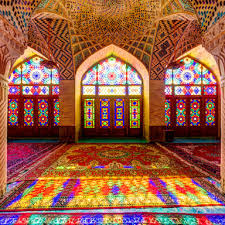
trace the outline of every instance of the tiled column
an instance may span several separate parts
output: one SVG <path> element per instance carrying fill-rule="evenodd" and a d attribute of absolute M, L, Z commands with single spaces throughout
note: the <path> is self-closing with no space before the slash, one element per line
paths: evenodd
<path fill-rule="evenodd" d="M 7 112 L 8 92 L 8 83 L 4 76 L 0 74 L 0 198 L 4 194 L 6 190 L 7 178 Z"/>

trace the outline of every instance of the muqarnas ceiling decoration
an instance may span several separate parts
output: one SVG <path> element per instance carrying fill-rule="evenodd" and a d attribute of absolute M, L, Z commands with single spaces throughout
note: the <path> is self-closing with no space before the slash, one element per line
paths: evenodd
<path fill-rule="evenodd" d="M 76 34 L 83 35 L 87 36 L 89 40 L 95 41 L 99 43 L 99 44 L 104 43 L 104 45 L 112 43 L 119 44 L 127 42 L 129 40 L 133 40 L 142 35 L 149 30 L 150 30 L 155 20 L 159 14 L 160 6 L 160 0 L 149 0 L 151 1 L 137 0 L 133 1 L 129 0 L 97 0 L 93 1 L 87 0 L 67 0 L 66 5 L 71 14 L 70 14 L 72 21 L 74 32 Z"/>

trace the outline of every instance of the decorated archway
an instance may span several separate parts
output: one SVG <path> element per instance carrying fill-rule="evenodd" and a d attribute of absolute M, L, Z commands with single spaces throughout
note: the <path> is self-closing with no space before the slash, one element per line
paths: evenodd
<path fill-rule="evenodd" d="M 174 130 L 176 136 L 218 136 L 218 82 L 215 75 L 210 69 L 190 56 L 187 56 L 179 60 L 180 64 L 178 68 L 171 68 L 166 71 L 165 78 L 165 93 L 166 97 L 165 110 L 165 119 L 167 127 Z"/>
<path fill-rule="evenodd" d="M 140 127 L 141 131 L 140 131 L 139 135 L 143 135 L 149 141 L 149 75 L 147 70 L 143 64 L 132 55 L 124 50 L 114 45 L 110 45 L 89 57 L 86 61 L 84 61 L 78 69 L 75 78 L 75 124 L 76 142 L 82 134 L 82 128 L 84 125 L 83 106 L 84 102 L 82 102 L 82 82 L 83 76 L 87 73 L 89 69 L 96 65 L 103 60 L 112 56 L 112 60 L 118 60 L 124 63 L 125 67 L 125 74 L 126 72 L 127 68 L 131 68 L 140 78 L 141 94 L 139 97 L 143 105 L 143 109 L 140 122 Z M 128 83 L 125 82 L 123 87 L 120 86 L 121 90 L 127 90 L 127 97 L 128 95 Z M 119 98 L 113 98 L 115 106 L 115 99 L 120 99 L 121 95 L 118 95 Z M 137 99 L 136 97 L 132 99 Z M 112 94 L 110 98 L 112 98 Z M 115 119 L 113 122 L 115 123 Z M 115 108 L 112 109 L 115 110 Z"/>
<path fill-rule="evenodd" d="M 143 129 L 142 128 L 143 124 L 142 123 L 143 118 L 142 114 L 143 110 L 142 103 L 143 98 L 142 97 L 143 83 L 141 77 L 133 67 L 117 57 L 111 56 L 96 64 L 85 73 L 82 79 L 82 86 L 81 90 L 82 100 L 81 108 L 82 112 L 82 136 L 87 136 L 130 137 L 141 137 Z"/>

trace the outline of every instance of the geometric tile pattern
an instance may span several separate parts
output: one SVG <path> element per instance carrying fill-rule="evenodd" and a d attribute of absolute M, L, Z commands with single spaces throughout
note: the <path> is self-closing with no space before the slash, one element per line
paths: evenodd
<path fill-rule="evenodd" d="M 163 9 L 162 10 L 163 15 L 166 16 L 173 14 L 174 12 L 178 13 L 182 12 L 181 13 L 185 12 L 189 13 L 193 13 L 194 14 L 195 12 L 192 6 L 188 0 L 162 0 Z"/>
<path fill-rule="evenodd" d="M 86 35 L 88 39 L 104 45 L 114 44 L 118 45 L 122 43 L 127 43 L 127 41 L 136 39 L 137 38 L 144 33 L 150 30 L 154 22 L 159 15 L 160 9 L 160 0 L 137 1 L 135 0 L 119 0 L 115 1 L 111 0 L 94 0 L 91 4 L 86 0 L 66 0 L 66 7 L 70 13 L 70 19 L 72 22 L 72 26 L 75 32 L 81 35 Z"/>
<path fill-rule="evenodd" d="M 32 13 L 35 9 L 40 10 L 44 8 L 51 12 L 55 12 L 59 15 L 66 15 L 68 10 L 65 9 L 67 5 L 72 6 L 76 11 L 83 4 L 78 3 L 81 1 L 82 3 L 86 1 L 76 0 L 62 0 L 58 2 L 51 0 L 34 0 L 30 1 L 16 0 L 18 1 L 10 0 L 5 0 L 0 2 L 0 14 L 4 16 L 9 22 L 20 30 L 26 33 L 28 26 L 29 20 Z M 213 24 L 217 22 L 225 13 L 225 4 L 224 0 L 215 0 L 217 1 L 209 0 L 208 1 L 202 0 L 161 0 L 162 9 L 162 13 L 164 16 L 182 12 L 194 13 L 193 7 L 194 8 L 201 22 L 202 30 L 205 31 Z M 121 10 L 115 10 L 115 8 L 121 8 L 119 4 L 133 5 L 135 4 L 136 0 L 128 0 L 112 1 L 109 0 L 105 1 L 103 6 L 105 6 L 104 11 L 107 15 L 111 13 L 117 16 L 121 14 Z M 102 4 L 103 0 L 95 0 L 97 3 L 97 5 Z M 146 27 L 146 24 L 139 23 L 139 20 L 137 20 L 140 26 Z M 112 10 L 110 12 L 106 7 L 108 4 Z M 140 11 L 136 11 L 131 15 L 135 16 Z M 150 7 L 156 1 L 153 1 L 149 3 Z M 78 5 L 78 8 L 74 8 L 76 2 Z M 78 27 L 83 28 L 83 26 L 78 24 L 77 28 Z M 85 22 L 86 18 L 83 18 L 82 22 Z M 138 5 L 143 5 L 145 1 Z M 88 11 L 91 12 L 90 6 Z M 141 10 L 142 16 L 144 12 Z M 109 27 L 113 24 L 109 23 Z M 155 7 L 152 7 L 151 10 Z M 110 36 L 110 30 L 109 33 Z"/>
<path fill-rule="evenodd" d="M 48 46 L 46 41 L 41 34 L 36 24 L 33 21 L 29 23 L 28 28 L 28 46 L 34 49 L 44 55 L 48 58 L 49 57 L 49 53 Z"/>
<path fill-rule="evenodd" d="M 174 51 L 174 59 L 178 58 L 180 56 L 186 52 L 190 50 L 198 45 L 202 43 L 202 37 L 200 24 L 195 20 L 191 21 L 190 21 L 178 43 Z"/>
<path fill-rule="evenodd" d="M 59 65 L 60 79 L 65 80 L 70 80 L 74 79 L 73 57 L 72 52 L 70 38 L 68 26 L 68 22 L 64 20 L 58 19 L 42 19 L 40 20 L 38 19 L 34 20 L 34 21 L 45 41 L 46 40 L 47 42 L 49 34 L 50 34 L 50 42 L 49 44 L 51 52 L 58 65 Z"/>
<path fill-rule="evenodd" d="M 19 30 L 23 32 L 24 34 L 27 32 L 28 28 L 28 24 L 32 13 L 37 6 L 41 0 L 35 0 L 29 1 L 19 0 L 13 1 L 15 0 L 6 0 L 0 2 L 0 14 L 4 16 L 7 20 Z"/>
<path fill-rule="evenodd" d="M 128 42 L 118 44 L 118 46 L 124 49 L 135 56 L 137 58 L 141 61 L 142 61 L 148 70 L 150 69 L 150 61 L 153 47 L 156 30 L 155 25 L 153 25 L 153 26 L 150 30 L 137 38 L 136 39 L 127 41 Z M 89 39 L 86 35 L 81 35 L 75 34 L 74 30 L 71 30 L 71 40 L 73 51 L 75 65 L 75 69 L 77 69 L 80 64 L 89 56 L 107 45 L 106 43 L 98 43 Z"/>
<path fill-rule="evenodd" d="M 175 47 L 184 33 L 185 29 L 188 25 L 189 21 L 171 20 L 163 21 L 163 20 L 159 22 L 159 23 L 155 40 L 155 43 L 152 57 L 151 66 L 151 70 L 150 79 L 153 80 L 160 80 L 164 79 L 165 68 L 169 61 L 171 56 L 174 51 Z"/>
<path fill-rule="evenodd" d="M 201 22 L 202 31 L 206 31 L 209 27 L 216 23 L 224 14 L 225 16 L 225 1 L 223 0 L 215 0 L 217 1 L 209 0 L 208 1 L 202 0 L 191 0 L 191 2 L 196 11 Z"/>

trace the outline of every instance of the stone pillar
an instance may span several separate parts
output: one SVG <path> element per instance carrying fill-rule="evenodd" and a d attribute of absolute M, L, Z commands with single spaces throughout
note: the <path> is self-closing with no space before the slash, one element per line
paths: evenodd
<path fill-rule="evenodd" d="M 150 94 L 149 92 L 150 100 L 150 117 L 149 122 L 150 120 L 149 133 L 150 141 L 164 141 L 164 130 L 166 129 L 165 122 L 165 87 L 164 80 L 150 80 L 150 88 L 149 86 Z"/>
<path fill-rule="evenodd" d="M 75 104 L 75 87 L 74 89 L 75 84 L 74 80 L 60 80 L 60 94 L 59 98 L 60 104 L 60 121 L 59 136 L 61 141 L 70 142 L 74 142 L 75 138 L 75 116 L 74 112 Z"/>
<path fill-rule="evenodd" d="M 7 111 L 8 93 L 8 82 L 4 77 L 4 76 L 0 74 L 0 198 L 4 194 L 6 190 L 7 178 Z"/>
<path fill-rule="evenodd" d="M 225 192 L 225 16 L 223 16 L 217 23 L 210 28 L 204 36 L 203 41 L 203 45 L 215 58 L 217 62 L 220 71 L 221 81 L 221 85 L 220 83 L 221 89 L 221 190 L 224 194 Z"/>
<path fill-rule="evenodd" d="M 4 76 L 0 74 L 0 135 L 1 133 L 0 138 L 0 198 L 4 194 L 6 190 L 7 178 L 7 113 L 8 93 L 8 82 L 4 77 Z"/>

